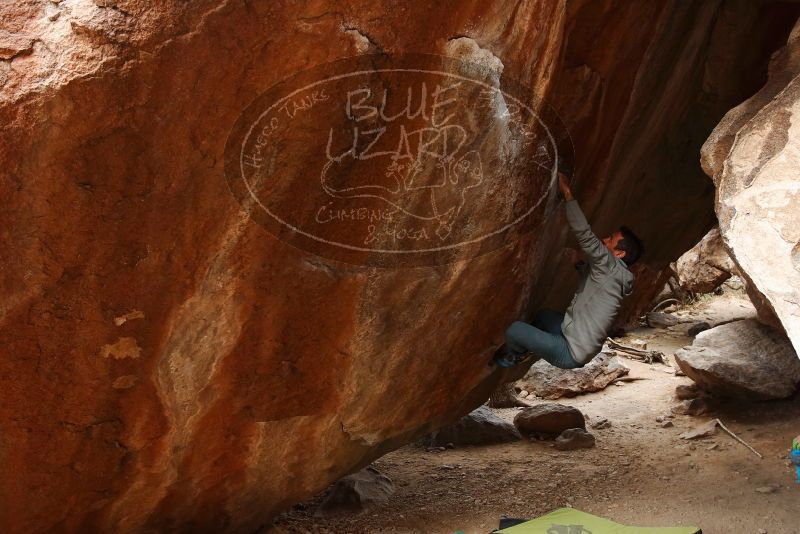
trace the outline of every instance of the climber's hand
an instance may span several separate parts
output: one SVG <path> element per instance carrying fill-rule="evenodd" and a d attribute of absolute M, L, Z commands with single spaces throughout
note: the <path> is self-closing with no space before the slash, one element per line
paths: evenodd
<path fill-rule="evenodd" d="M 574 199 L 571 189 L 569 185 L 569 179 L 562 173 L 558 171 L 559 183 L 559 187 L 563 195 L 565 200 L 569 201 Z"/>

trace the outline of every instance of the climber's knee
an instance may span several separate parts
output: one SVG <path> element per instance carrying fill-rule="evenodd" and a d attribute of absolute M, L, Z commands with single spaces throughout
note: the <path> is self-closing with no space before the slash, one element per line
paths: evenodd
<path fill-rule="evenodd" d="M 506 329 L 505 334 L 507 344 L 510 341 L 515 342 L 519 341 L 521 337 L 521 333 L 528 325 L 521 321 L 515 321 Z"/>
<path fill-rule="evenodd" d="M 512 353 L 519 355 L 528 351 L 530 347 L 528 345 L 528 340 L 525 333 L 532 329 L 531 325 L 521 321 L 515 321 L 506 329 L 505 336 L 506 345 Z"/>

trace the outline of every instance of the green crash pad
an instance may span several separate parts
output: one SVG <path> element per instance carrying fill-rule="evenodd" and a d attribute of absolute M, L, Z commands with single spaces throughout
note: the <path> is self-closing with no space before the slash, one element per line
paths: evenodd
<path fill-rule="evenodd" d="M 571 508 L 560 508 L 538 518 L 510 527 L 495 531 L 499 534 L 649 534 L 702 534 L 700 529 L 695 527 L 649 527 L 627 526 Z"/>

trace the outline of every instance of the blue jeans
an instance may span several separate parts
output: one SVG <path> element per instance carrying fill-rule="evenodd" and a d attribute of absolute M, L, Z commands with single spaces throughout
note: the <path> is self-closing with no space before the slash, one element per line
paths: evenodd
<path fill-rule="evenodd" d="M 543 309 L 536 314 L 532 325 L 517 320 L 509 326 L 505 334 L 505 341 L 510 358 L 520 356 L 528 352 L 532 352 L 534 356 L 545 360 L 555 367 L 567 369 L 583 367 L 573 359 L 561 329 L 564 314 L 553 310 Z"/>

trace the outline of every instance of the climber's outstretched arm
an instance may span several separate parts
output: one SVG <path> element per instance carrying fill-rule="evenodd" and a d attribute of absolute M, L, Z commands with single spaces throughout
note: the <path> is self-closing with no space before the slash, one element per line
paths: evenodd
<path fill-rule="evenodd" d="M 598 264 L 607 261 L 610 253 L 608 249 L 603 243 L 592 231 L 583 213 L 573 195 L 569 185 L 568 179 L 563 174 L 559 172 L 559 186 L 566 201 L 565 205 L 566 219 L 577 239 L 579 245 L 587 256 L 591 264 Z"/>

